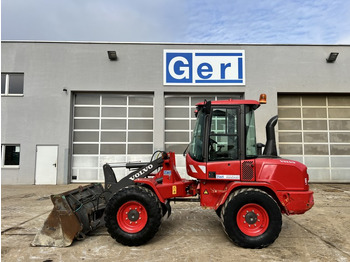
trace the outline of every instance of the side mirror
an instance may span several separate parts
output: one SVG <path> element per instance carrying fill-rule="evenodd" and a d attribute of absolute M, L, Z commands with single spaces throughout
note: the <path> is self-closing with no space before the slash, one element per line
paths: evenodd
<path fill-rule="evenodd" d="M 206 114 L 210 114 L 211 110 L 211 101 L 206 101 L 206 100 L 204 101 L 203 112 Z"/>

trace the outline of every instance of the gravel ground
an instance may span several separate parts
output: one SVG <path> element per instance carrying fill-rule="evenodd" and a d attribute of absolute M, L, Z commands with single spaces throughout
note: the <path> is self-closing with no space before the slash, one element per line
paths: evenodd
<path fill-rule="evenodd" d="M 350 184 L 312 184 L 311 188 L 314 192 L 315 206 L 304 215 L 284 216 L 282 230 L 278 239 L 268 248 L 257 250 L 245 249 L 237 247 L 228 239 L 223 230 L 219 219 L 213 210 L 206 210 L 201 208 L 198 203 L 172 203 L 172 214 L 168 219 L 164 219 L 160 229 L 154 238 L 144 246 L 138 247 L 125 247 L 114 241 L 108 234 L 104 227 L 95 231 L 83 241 L 75 241 L 72 246 L 66 248 L 44 247 L 31 247 L 30 243 L 43 224 L 52 207 L 49 196 L 75 188 L 76 184 L 69 185 L 45 186 L 1 186 L 1 255 L 2 261 L 151 261 L 287 261 L 350 261 Z"/>

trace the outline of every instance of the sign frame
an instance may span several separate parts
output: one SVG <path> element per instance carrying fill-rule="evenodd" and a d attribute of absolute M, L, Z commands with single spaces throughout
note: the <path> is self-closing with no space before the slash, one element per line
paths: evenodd
<path fill-rule="evenodd" d="M 245 86 L 245 50 L 206 50 L 172 49 L 163 49 L 163 85 L 168 86 Z"/>

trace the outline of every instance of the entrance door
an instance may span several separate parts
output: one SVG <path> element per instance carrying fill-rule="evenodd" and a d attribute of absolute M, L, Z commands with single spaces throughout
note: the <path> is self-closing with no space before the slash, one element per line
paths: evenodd
<path fill-rule="evenodd" d="M 57 172 L 57 164 L 58 146 L 37 146 L 36 157 L 36 165 L 35 184 L 56 184 Z"/>

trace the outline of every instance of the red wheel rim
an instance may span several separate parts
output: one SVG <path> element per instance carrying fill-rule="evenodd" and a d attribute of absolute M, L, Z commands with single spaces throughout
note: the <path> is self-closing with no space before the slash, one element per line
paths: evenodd
<path fill-rule="evenodd" d="M 240 230 L 245 234 L 249 236 L 258 236 L 262 234 L 267 230 L 269 223 L 269 217 L 266 211 L 263 207 L 259 205 L 254 203 L 244 205 L 238 212 L 237 215 L 237 224 Z"/>
<path fill-rule="evenodd" d="M 147 212 L 144 206 L 138 202 L 134 201 L 130 201 L 125 203 L 119 208 L 119 209 L 116 216 L 117 218 L 118 224 L 122 230 L 128 233 L 136 233 L 140 231 L 144 228 L 146 224 L 148 219 Z"/>

